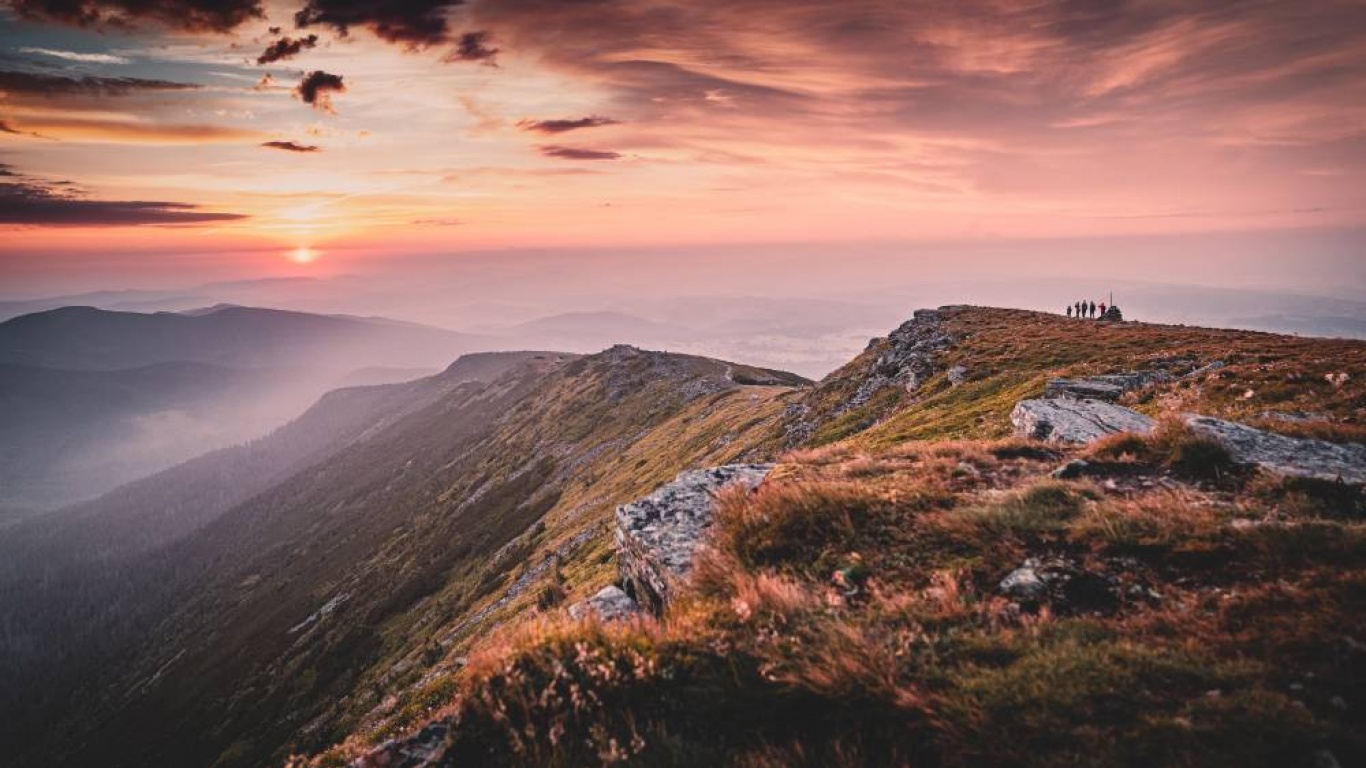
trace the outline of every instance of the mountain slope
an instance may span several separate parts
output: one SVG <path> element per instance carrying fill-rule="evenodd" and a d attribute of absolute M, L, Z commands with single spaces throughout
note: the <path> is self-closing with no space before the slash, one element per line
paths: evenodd
<path fill-rule="evenodd" d="M 13 525 L 0 538 L 0 648 L 0 709 L 11 713 L 0 733 L 17 739 L 29 722 L 41 722 L 70 683 L 95 674 L 170 606 L 176 584 L 139 557 L 172 545 L 265 490 L 351 446 L 363 445 L 399 420 L 462 388 L 489 381 L 535 358 L 553 353 L 479 353 L 462 357 L 437 376 L 401 384 L 331 391 L 299 419 L 252 443 L 216 451 L 118 489 L 98 499 Z"/>
<path fill-rule="evenodd" d="M 1286 474 L 1281 463 L 1246 463 L 1228 447 L 1174 417 L 1189 410 L 1252 422 L 1280 432 L 1357 445 L 1342 455 L 1363 455 L 1366 383 L 1352 373 L 1366 363 L 1366 344 L 1219 330 L 1078 321 L 1030 312 L 956 307 L 922 313 L 811 390 L 790 395 L 781 426 L 788 444 L 821 444 L 785 453 L 758 489 L 723 492 L 689 581 L 659 616 L 606 624 L 548 608 L 494 634 L 473 657 L 426 681 L 418 705 L 377 712 L 344 743 L 306 762 L 313 765 L 635 765 L 1040 766 L 1209 765 L 1214 766 L 1351 765 L 1366 759 L 1366 723 L 1355 692 L 1364 688 L 1360 599 L 1366 586 L 1366 498 L 1360 485 Z M 1056 378 L 1124 373 L 1117 401 L 1164 418 L 1150 435 L 1118 434 L 1084 445 L 1010 437 L 1013 405 L 1089 380 Z M 693 519 L 692 496 L 665 495 L 654 536 L 668 541 L 671 519 Z"/>
<path fill-rule="evenodd" d="M 557 550 L 577 554 L 594 547 L 612 508 L 686 466 L 745 455 L 771 444 L 788 386 L 738 384 L 742 381 L 801 382 L 798 377 L 704 359 L 618 347 L 588 358 L 534 356 L 490 383 L 468 382 L 376 429 L 367 438 L 275 484 L 176 543 L 129 559 L 119 573 L 145 587 L 121 615 L 162 616 L 154 633 L 138 639 L 138 650 L 89 687 L 85 702 L 29 760 L 43 765 L 255 764 L 283 760 L 285 748 L 314 750 L 340 737 L 345 727 L 380 702 L 365 692 L 417 676 L 434 662 L 432 644 L 478 630 L 500 610 L 513 614 L 535 597 L 517 582 L 526 564 Z M 590 580 L 607 566 L 590 560 L 575 580 Z"/>

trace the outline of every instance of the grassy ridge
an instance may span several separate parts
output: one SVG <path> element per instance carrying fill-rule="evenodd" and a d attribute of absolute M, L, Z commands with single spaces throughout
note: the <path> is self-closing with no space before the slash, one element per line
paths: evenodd
<path fill-rule="evenodd" d="M 889 344 L 881 340 L 809 393 L 775 393 L 767 414 L 797 402 L 821 420 L 807 448 L 789 453 L 759 492 L 724 497 L 709 554 L 699 563 L 692 591 L 663 618 L 611 626 L 567 621 L 559 611 L 522 611 L 511 627 L 483 638 L 467 665 L 431 690 L 423 711 L 453 724 L 439 765 L 1032 766 L 1199 765 L 1308 765 L 1330 753 L 1344 766 L 1366 760 L 1363 643 L 1366 638 L 1366 503 L 1359 489 L 1269 476 L 1233 467 L 1223 451 L 1168 422 L 1152 437 L 1119 436 L 1088 448 L 1055 448 L 1008 439 L 1008 413 L 1020 398 L 1039 396 L 1049 378 L 1160 367 L 1190 370 L 1221 360 L 1225 366 L 1126 397 L 1125 403 L 1158 417 L 1189 410 L 1254 422 L 1286 433 L 1359 441 L 1366 404 L 1366 382 L 1341 373 L 1366 370 L 1366 344 L 1192 328 L 1092 323 L 1027 312 L 962 308 L 942 311 L 954 343 L 937 358 L 938 372 L 914 392 L 889 386 L 855 409 L 846 406 Z M 562 566 L 589 589 L 610 577 L 608 552 L 597 545 Z M 1029 598 L 1003 592 L 1001 581 L 1027 563 L 1050 579 Z M 313 761 L 336 766 L 363 753 L 374 734 L 359 733 Z M 1083 477 L 1053 480 L 1050 470 L 1076 457 L 1091 464 Z M 672 429 L 640 447 L 640 462 L 669 444 Z M 967 378 L 955 387 L 943 373 L 958 364 Z"/>
<path fill-rule="evenodd" d="M 1366 370 L 1366 344 L 1347 340 L 1307 339 L 1254 332 L 1134 323 L 1117 324 L 1078 320 L 1038 312 L 987 308 L 947 308 L 940 310 L 946 331 L 955 341 L 939 358 L 939 371 L 913 395 L 894 388 L 881 391 L 877 399 L 826 424 L 811 440 L 816 445 L 851 438 L 870 448 L 890 447 L 907 440 L 994 439 L 1009 434 L 1009 412 L 1020 399 L 1041 396 L 1048 379 L 1167 367 L 1175 363 L 1187 370 L 1220 361 L 1224 367 L 1130 399 L 1125 403 L 1152 415 L 1176 411 L 1193 411 L 1241 421 L 1288 434 L 1343 440 L 1366 440 L 1366 377 L 1352 373 Z M 849 397 L 867 375 L 871 362 L 887 348 L 884 339 L 826 380 L 808 400 L 817 413 L 829 413 Z M 966 369 L 967 382 L 955 387 L 943 372 L 960 365 Z M 1265 418 L 1265 413 L 1304 413 L 1309 417 L 1297 423 Z M 1337 384 L 1328 377 L 1347 373 L 1349 377 Z"/>

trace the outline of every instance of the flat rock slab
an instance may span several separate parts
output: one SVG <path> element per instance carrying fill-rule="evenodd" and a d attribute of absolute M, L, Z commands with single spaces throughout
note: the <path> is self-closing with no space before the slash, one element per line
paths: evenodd
<path fill-rule="evenodd" d="M 1118 400 L 1124 393 L 1172 380 L 1171 375 L 1164 371 L 1146 371 L 1109 374 L 1078 378 L 1059 378 L 1051 380 L 1046 386 L 1045 398 L 1055 398 L 1068 397 L 1079 399 Z"/>
<path fill-rule="evenodd" d="M 1023 437 L 1054 443 L 1088 443 L 1109 435 L 1126 432 L 1149 434 L 1155 426 L 1154 420 L 1147 416 L 1107 401 L 1061 397 L 1054 399 L 1023 400 L 1017 404 L 1011 415 L 1016 434 Z"/>
<path fill-rule="evenodd" d="M 748 487 L 757 486 L 772 469 L 772 464 L 737 464 L 683 472 L 674 480 L 641 499 L 619 507 L 616 513 L 615 539 L 621 580 L 628 594 L 658 614 L 670 602 L 679 584 L 689 574 L 696 551 L 712 521 L 716 495 L 723 487 L 739 484 Z"/>
<path fill-rule="evenodd" d="M 1366 444 L 1340 444 L 1319 440 L 1293 438 L 1210 417 L 1192 414 L 1184 416 L 1184 421 L 1195 433 L 1215 439 L 1227 448 L 1236 462 L 1257 466 L 1279 475 L 1343 482 L 1353 485 L 1366 484 Z"/>

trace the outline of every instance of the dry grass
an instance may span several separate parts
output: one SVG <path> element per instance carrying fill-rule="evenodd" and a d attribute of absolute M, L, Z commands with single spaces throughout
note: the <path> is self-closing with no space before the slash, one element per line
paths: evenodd
<path fill-rule="evenodd" d="M 1094 442 L 1085 452 L 1088 459 L 1106 462 L 1137 463 L 1164 467 L 1187 479 L 1219 482 L 1238 480 L 1239 469 L 1227 449 L 1214 439 L 1196 434 L 1177 418 L 1163 418 L 1151 434 L 1146 436 L 1128 433 L 1115 434 Z"/>
<path fill-rule="evenodd" d="M 1124 487 L 1106 487 L 1101 476 L 1079 481 L 1039 481 L 1040 470 L 1063 458 L 1017 442 L 906 446 L 879 456 L 828 451 L 790 456 L 784 480 L 723 497 L 711 547 L 697 565 L 691 593 L 672 607 L 666 621 L 612 625 L 542 621 L 512 634 L 470 663 L 447 714 L 457 723 L 443 765 L 959 766 L 1294 765 L 1327 747 L 1344 764 L 1366 754 L 1362 712 L 1332 703 L 1366 687 L 1366 672 L 1352 643 L 1366 636 L 1366 620 L 1357 609 L 1366 595 L 1366 526 L 1316 513 L 1301 517 L 1287 497 L 1295 492 L 1262 477 L 1233 487 L 1183 483 L 1143 485 L 1144 479 L 1176 477 L 1167 466 L 1185 437 L 1165 432 L 1147 441 L 1115 438 L 1087 454 L 1112 457 Z M 1027 610 L 1000 595 L 995 584 L 1027 555 L 1065 557 L 1119 593 L 1107 608 L 1080 610 L 1049 598 Z"/>
<path fill-rule="evenodd" d="M 1126 404 L 1153 415 L 1191 411 L 1241 421 L 1252 420 L 1267 412 L 1322 414 L 1325 424 L 1297 426 L 1287 422 L 1266 425 L 1278 431 L 1337 440 L 1362 440 L 1361 412 L 1366 405 L 1366 376 L 1337 377 L 1344 372 L 1366 370 L 1366 345 L 1350 340 L 1312 339 L 1242 331 L 1132 323 L 1078 323 L 1047 313 L 985 308 L 955 308 L 942 311 L 948 329 L 958 340 L 940 362 L 943 370 L 961 364 L 974 373 L 971 381 L 954 387 L 943 374 L 931 378 L 912 396 L 901 391 L 827 424 L 816 435 L 819 444 L 852 437 L 861 447 L 886 449 L 908 440 L 981 439 L 1000 438 L 1009 432 L 1008 414 L 1018 400 L 1040 396 L 1049 377 L 1102 374 L 1176 364 L 1179 371 L 1221 360 L 1226 366 L 1203 375 L 1179 380 L 1133 396 Z M 846 401 L 882 348 L 877 346 L 823 383 L 807 401 L 817 413 L 829 413 Z"/>
<path fill-rule="evenodd" d="M 1354 422 L 1344 422 L 1319 419 L 1303 421 L 1291 421 L 1273 418 L 1263 418 L 1250 422 L 1253 426 L 1292 437 L 1314 439 L 1338 443 L 1366 443 L 1366 424 Z"/>
<path fill-rule="evenodd" d="M 691 589 L 662 620 L 620 624 L 541 622 L 505 637 L 461 675 L 448 713 L 457 724 L 443 764 L 513 765 L 900 766 L 1308 766 L 1325 749 L 1343 765 L 1366 764 L 1366 653 L 1366 501 L 1358 488 L 1266 477 L 1234 467 L 1226 451 L 1169 420 L 1151 436 L 1117 435 L 1080 450 L 1004 438 L 1009 410 L 1019 398 L 1038 395 L 1049 376 L 1114 372 L 1185 357 L 1197 365 L 1223 359 L 1226 368 L 1134 396 L 1127 404 L 1152 414 L 1190 410 L 1247 419 L 1270 408 L 1322 413 L 1332 425 L 1279 423 L 1278 432 L 1300 430 L 1331 439 L 1361 439 L 1353 420 L 1366 405 L 1362 376 L 1331 384 L 1325 373 L 1366 367 L 1366 347 L 1356 344 L 1174 327 L 1067 323 L 1035 312 L 949 311 L 959 342 L 945 362 L 967 364 L 974 380 L 955 388 L 938 376 L 911 397 L 898 390 L 823 425 L 812 448 L 790 451 L 759 491 L 722 496 L 710 547 L 696 565 Z M 1008 599 L 999 583 L 1028 559 L 1057 564 L 1071 581 L 1029 602 Z M 858 382 L 836 379 L 808 401 L 816 410 L 837 408 Z M 1049 470 L 1074 457 L 1092 463 L 1083 480 L 1043 480 Z M 1082 600 L 1077 584 L 1104 598 Z"/>

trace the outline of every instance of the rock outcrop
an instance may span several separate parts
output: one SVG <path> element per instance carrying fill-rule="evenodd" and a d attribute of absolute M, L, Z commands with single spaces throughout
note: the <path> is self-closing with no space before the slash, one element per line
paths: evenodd
<path fill-rule="evenodd" d="M 1337 444 L 1319 440 L 1294 438 L 1263 431 L 1241 424 L 1199 415 L 1186 415 L 1183 420 L 1196 433 L 1216 440 L 1227 448 L 1234 460 L 1247 465 L 1255 465 L 1275 474 L 1342 482 L 1353 485 L 1366 484 L 1366 444 Z"/>
<path fill-rule="evenodd" d="M 724 487 L 739 484 L 749 487 L 757 486 L 773 468 L 767 464 L 738 464 L 682 472 L 676 479 L 643 498 L 617 508 L 615 538 L 621 580 L 626 592 L 642 605 L 659 614 L 676 593 L 678 586 L 690 572 L 696 551 L 712 521 L 717 492 Z"/>
<path fill-rule="evenodd" d="M 1016 433 L 1023 437 L 1054 443 L 1088 443 L 1111 434 L 1130 432 L 1145 434 L 1151 432 L 1155 425 L 1154 420 L 1142 414 L 1107 401 L 1060 397 L 1052 399 L 1023 400 L 1017 404 L 1010 417 Z"/>
<path fill-rule="evenodd" d="M 856 407 L 865 403 L 877 392 L 885 388 L 895 386 L 914 391 L 939 369 L 936 358 L 941 351 L 952 345 L 952 338 L 945 328 L 940 310 L 923 309 L 914 311 L 912 319 L 904 323 L 889 335 L 887 347 L 874 363 L 869 375 L 849 402 L 847 407 Z"/>
<path fill-rule="evenodd" d="M 833 373 L 817 385 L 801 402 L 791 404 L 784 415 L 787 446 L 795 447 L 807 442 L 821 426 L 839 417 L 867 406 L 880 393 L 890 389 L 899 389 L 909 393 L 915 392 L 930 378 L 947 368 L 942 354 L 954 344 L 954 337 L 949 333 L 946 313 L 960 308 L 947 306 L 936 309 L 915 310 L 911 319 L 902 324 L 885 338 L 874 338 L 857 361 Z M 951 383 L 958 385 L 968 380 L 968 369 L 962 365 L 945 371 Z M 879 416 L 870 412 L 867 416 L 869 424 Z"/>
<path fill-rule="evenodd" d="M 1045 389 L 1045 398 L 1070 397 L 1080 399 L 1093 399 L 1111 401 L 1116 401 L 1125 393 L 1172 380 L 1172 376 L 1164 371 L 1151 371 L 1118 373 L 1078 378 L 1059 378 L 1049 381 Z"/>
<path fill-rule="evenodd" d="M 436 764 L 445 746 L 446 738 L 452 727 L 450 718 L 440 718 L 430 722 L 417 732 L 405 737 L 386 741 L 367 754 L 349 763 L 350 768 L 419 768 Z"/>

